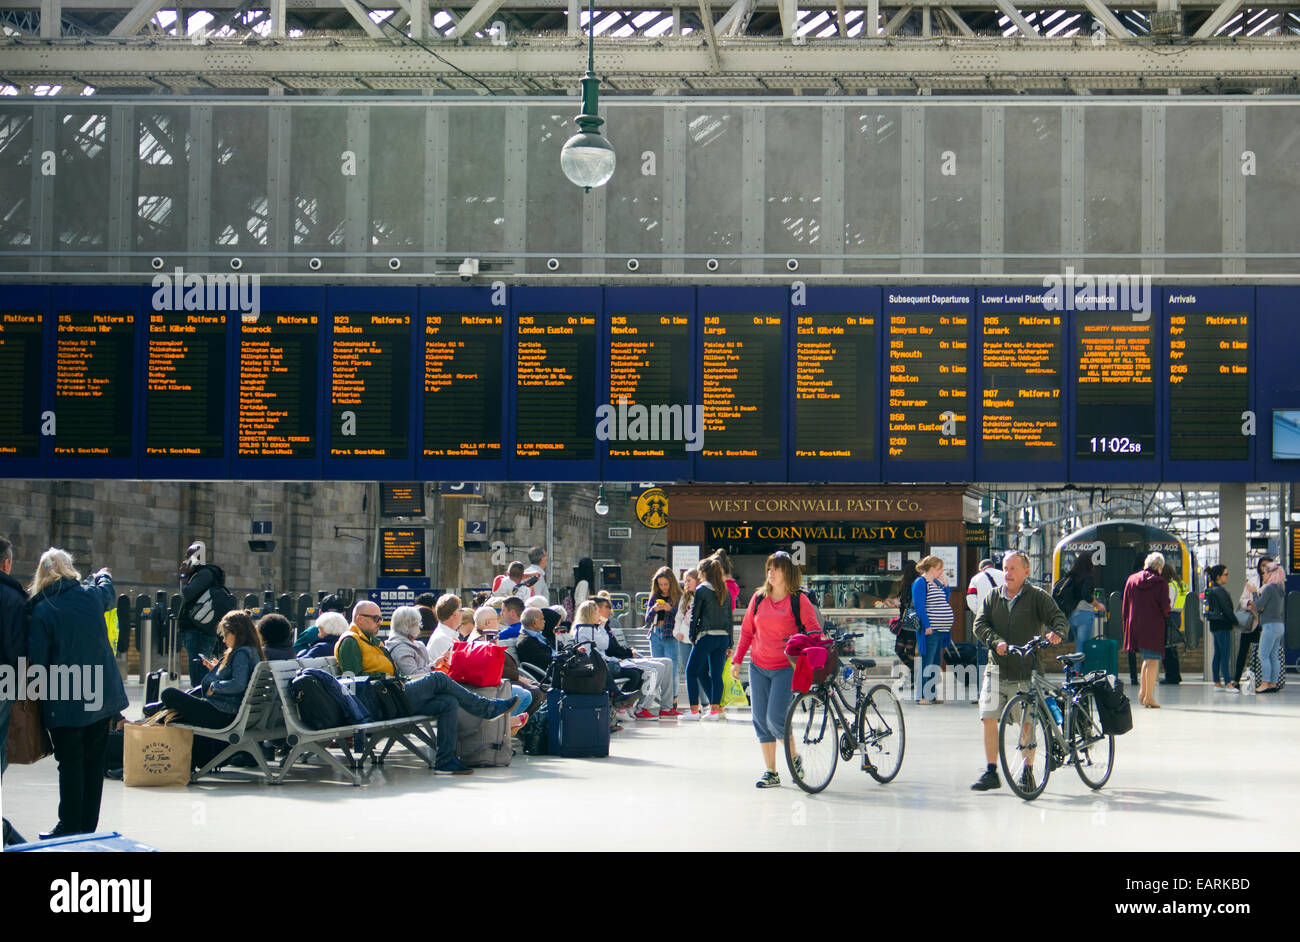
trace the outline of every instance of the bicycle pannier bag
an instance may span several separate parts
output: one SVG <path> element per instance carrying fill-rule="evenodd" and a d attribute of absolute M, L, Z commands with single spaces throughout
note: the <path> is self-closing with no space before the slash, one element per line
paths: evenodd
<path fill-rule="evenodd" d="M 1108 676 L 1093 687 L 1099 715 L 1104 733 L 1111 735 L 1121 735 L 1131 730 L 1133 724 L 1130 700 L 1124 692 L 1124 683 L 1116 676 Z"/>

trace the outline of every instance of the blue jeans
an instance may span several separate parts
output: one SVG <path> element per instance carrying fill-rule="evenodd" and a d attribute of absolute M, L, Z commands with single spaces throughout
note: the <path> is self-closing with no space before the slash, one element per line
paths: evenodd
<path fill-rule="evenodd" d="M 941 692 L 940 676 L 941 672 L 940 664 L 942 652 L 949 644 L 950 632 L 944 631 L 936 631 L 925 636 L 925 653 L 920 657 L 921 665 L 916 677 L 916 699 L 935 700 Z"/>
<path fill-rule="evenodd" d="M 656 629 L 650 629 L 650 657 L 665 657 L 672 662 L 672 698 L 676 703 L 677 695 L 677 682 L 686 672 L 686 660 L 690 655 L 690 644 L 685 644 L 674 638 L 665 638 Z M 659 704 L 663 709 L 667 709 L 663 704 Z"/>
<path fill-rule="evenodd" d="M 13 701 L 0 698 L 0 774 L 1 776 L 7 767 L 6 752 L 7 738 Z"/>
<path fill-rule="evenodd" d="M 1229 659 L 1231 648 L 1232 629 L 1212 629 L 1213 643 L 1214 647 L 1212 665 L 1212 676 L 1215 683 L 1227 683 L 1231 681 Z"/>
<path fill-rule="evenodd" d="M 1259 646 L 1262 680 L 1269 683 L 1277 683 L 1281 672 L 1281 659 L 1280 648 L 1285 629 L 1284 623 L 1277 622 L 1262 625 Z"/>
<path fill-rule="evenodd" d="M 519 698 L 519 702 L 511 711 L 511 716 L 517 716 L 526 712 L 532 701 L 532 694 L 521 686 L 512 684 L 512 694 Z"/>
<path fill-rule="evenodd" d="M 774 742 L 784 739 L 786 715 L 792 698 L 793 667 L 775 671 L 758 667 L 751 662 L 749 675 L 750 681 L 749 693 L 752 707 L 752 721 L 760 743 Z"/>
<path fill-rule="evenodd" d="M 1070 614 L 1068 620 L 1074 633 L 1075 651 L 1079 653 L 1084 653 L 1084 646 L 1092 637 L 1096 619 L 1093 610 L 1077 611 Z"/>
<path fill-rule="evenodd" d="M 725 654 L 728 647 L 728 638 L 721 635 L 706 635 L 698 638 L 692 648 L 686 668 L 688 697 L 693 708 L 698 706 L 701 690 L 711 705 L 720 705 L 722 697 Z"/>
<path fill-rule="evenodd" d="M 436 766 L 442 767 L 456 760 L 456 747 L 458 735 L 458 709 L 463 709 L 472 715 L 485 719 L 500 714 L 499 707 L 504 701 L 479 697 L 439 671 L 405 685 L 406 697 L 414 715 L 431 715 L 437 719 L 437 745 Z"/>
<path fill-rule="evenodd" d="M 181 632 L 179 640 L 185 650 L 188 657 L 188 673 L 191 686 L 198 686 L 209 670 L 203 666 L 200 656 L 210 656 L 214 654 L 216 642 L 215 637 L 211 631 L 190 631 Z"/>

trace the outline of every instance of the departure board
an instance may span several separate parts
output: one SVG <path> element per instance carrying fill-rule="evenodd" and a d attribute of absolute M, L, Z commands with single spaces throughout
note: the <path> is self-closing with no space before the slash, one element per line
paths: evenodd
<path fill-rule="evenodd" d="M 65 457 L 132 458 L 133 379 L 135 372 L 134 347 L 134 314 L 128 311 L 59 311 L 57 318 L 55 377 L 55 409 L 57 425 L 53 454 Z"/>
<path fill-rule="evenodd" d="M 0 411 L 0 456 L 12 458 L 38 458 L 40 449 L 40 410 L 44 363 L 41 347 L 44 312 L 40 311 L 15 311 L 0 312 L 0 400 L 6 404 Z"/>
<path fill-rule="evenodd" d="M 1155 320 L 1135 321 L 1132 313 L 1121 311 L 1075 313 L 1076 342 L 1075 453 L 1079 459 L 1128 459 L 1154 456 L 1156 431 L 1155 348 Z"/>
<path fill-rule="evenodd" d="M 707 458 L 738 459 L 780 459 L 783 399 L 780 383 L 784 345 L 783 315 L 779 313 L 732 313 L 705 314 L 703 320 L 703 353 L 702 357 L 704 434 L 701 455 Z"/>
<path fill-rule="evenodd" d="M 257 323 L 239 323 L 237 409 L 237 457 L 311 459 L 317 456 L 317 362 L 319 314 L 314 312 L 263 312 Z"/>
<path fill-rule="evenodd" d="M 1029 310 L 1024 313 L 986 313 L 981 316 L 980 351 L 982 370 L 982 395 L 981 448 L 984 461 L 1059 461 L 1063 458 L 1062 383 L 1063 362 L 1061 316 Z"/>
<path fill-rule="evenodd" d="M 380 515 L 387 517 L 421 517 L 425 515 L 424 502 L 424 484 L 418 483 L 401 484 L 381 483 L 379 487 L 380 505 Z"/>
<path fill-rule="evenodd" d="M 501 415 L 504 380 L 503 350 L 504 334 L 503 315 L 471 313 L 429 313 L 424 320 L 424 364 L 423 383 L 424 407 L 422 455 L 431 458 L 500 458 L 502 453 Z"/>
<path fill-rule="evenodd" d="M 539 313 L 518 315 L 516 329 L 516 458 L 587 460 L 594 458 L 597 365 L 596 358 L 597 319 L 594 314 Z"/>
<path fill-rule="evenodd" d="M 876 315 L 859 313 L 819 313 L 796 315 L 794 458 L 807 459 L 873 460 L 877 406 L 876 383 Z"/>
<path fill-rule="evenodd" d="M 970 318 L 967 314 L 890 310 L 887 384 L 888 456 L 899 461 L 964 460 L 968 458 L 968 416 L 969 406 L 968 343 Z M 945 412 L 953 413 L 952 426 L 942 417 Z"/>
<path fill-rule="evenodd" d="M 221 458 L 225 456 L 226 315 L 222 313 L 190 312 L 150 313 L 146 341 L 145 432 L 144 453 L 148 457 Z"/>
<path fill-rule="evenodd" d="M 694 411 L 689 411 L 691 369 L 689 319 L 685 313 L 616 314 L 610 315 L 608 402 L 615 407 L 609 442 L 609 457 L 614 458 L 684 458 L 688 456 L 687 438 L 697 433 Z"/>
<path fill-rule="evenodd" d="M 1241 433 L 1242 413 L 1250 408 L 1250 363 L 1248 315 L 1244 312 L 1222 313 L 1187 312 L 1169 314 L 1169 361 L 1170 458 L 1174 460 L 1244 460 L 1249 458 L 1249 440 Z"/>
<path fill-rule="evenodd" d="M 380 528 L 380 567 L 379 572 L 381 577 L 424 577 L 426 573 L 425 548 L 425 530 L 421 528 Z"/>
<path fill-rule="evenodd" d="M 411 406 L 410 373 L 410 315 L 406 313 L 350 311 L 331 315 L 330 403 L 331 427 L 329 458 L 397 459 L 407 457 Z"/>

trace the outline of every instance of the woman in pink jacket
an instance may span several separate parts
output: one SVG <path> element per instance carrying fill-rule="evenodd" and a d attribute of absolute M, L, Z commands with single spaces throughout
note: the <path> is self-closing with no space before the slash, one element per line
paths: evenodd
<path fill-rule="evenodd" d="M 749 677 L 753 720 L 766 769 L 756 784 L 759 789 L 780 786 L 780 779 L 776 769 L 776 744 L 785 737 L 785 719 L 791 698 L 793 670 L 785 653 L 786 642 L 801 629 L 796 624 L 793 605 L 798 604 L 801 625 L 805 632 L 820 630 L 816 611 L 809 598 L 800 590 L 801 580 L 800 571 L 786 551 L 776 551 L 768 559 L 766 565 L 767 579 L 751 600 L 743 620 L 739 641 L 732 659 L 731 670 L 733 678 L 739 679 L 741 665 L 747 651 L 751 657 Z"/>

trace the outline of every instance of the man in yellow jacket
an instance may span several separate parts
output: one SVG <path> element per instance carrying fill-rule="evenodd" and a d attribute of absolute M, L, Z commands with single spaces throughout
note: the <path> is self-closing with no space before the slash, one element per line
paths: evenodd
<path fill-rule="evenodd" d="M 484 719 L 492 719 L 512 709 L 519 698 L 501 699 L 483 698 L 469 691 L 446 675 L 437 671 L 418 680 L 404 683 L 404 691 L 414 715 L 428 715 L 437 718 L 437 741 L 436 774 L 469 775 L 473 770 L 460 763 L 456 756 L 459 709 Z M 386 649 L 376 636 L 384 618 L 377 603 L 366 600 L 355 604 L 351 626 L 335 645 L 335 656 L 342 672 L 360 676 L 376 674 L 400 677 Z"/>

